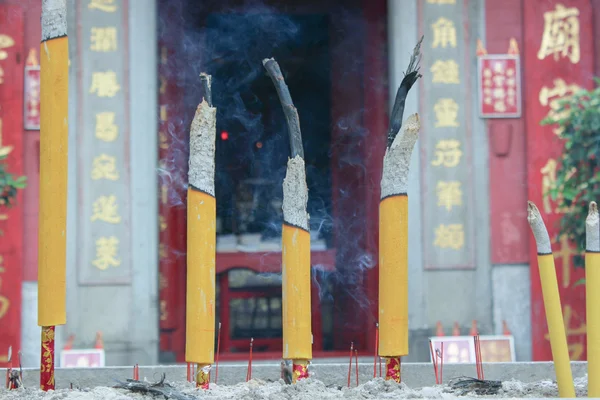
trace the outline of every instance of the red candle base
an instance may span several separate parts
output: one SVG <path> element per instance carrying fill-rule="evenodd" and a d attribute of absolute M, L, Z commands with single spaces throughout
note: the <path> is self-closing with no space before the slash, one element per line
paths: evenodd
<path fill-rule="evenodd" d="M 55 326 L 44 326 L 42 329 L 42 337 L 41 335 L 42 343 L 41 359 L 40 376 L 40 387 L 42 391 L 55 390 L 54 363 L 55 333 Z"/>
<path fill-rule="evenodd" d="M 211 366 L 210 365 L 198 364 L 197 366 L 196 379 L 196 387 L 198 388 L 205 389 L 205 390 L 209 389 L 210 375 L 210 370 Z"/>
<path fill-rule="evenodd" d="M 296 383 L 298 380 L 305 379 L 309 377 L 308 370 L 308 360 L 293 360 L 292 377 L 292 383 Z"/>
<path fill-rule="evenodd" d="M 400 364 L 400 357 L 386 357 L 386 369 L 385 380 L 392 380 L 398 383 L 402 382 L 401 381 Z"/>

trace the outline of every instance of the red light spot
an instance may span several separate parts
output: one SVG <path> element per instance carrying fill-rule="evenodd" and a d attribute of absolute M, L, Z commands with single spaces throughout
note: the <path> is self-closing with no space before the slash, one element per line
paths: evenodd
<path fill-rule="evenodd" d="M 256 147 L 259 149 L 263 147 L 262 141 L 261 143 L 260 141 L 256 143 Z"/>
<path fill-rule="evenodd" d="M 222 131 L 221 134 L 221 139 L 224 140 L 228 140 L 229 135 L 228 132 L 224 131 Z"/>

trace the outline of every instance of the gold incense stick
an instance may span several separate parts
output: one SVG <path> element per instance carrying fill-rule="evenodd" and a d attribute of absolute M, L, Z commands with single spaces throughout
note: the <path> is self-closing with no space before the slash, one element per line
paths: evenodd
<path fill-rule="evenodd" d="M 575 397 L 575 393 L 566 337 L 554 260 L 549 237 L 546 227 L 539 211 L 533 202 L 528 201 L 528 221 L 535 239 L 537 248 L 539 271 L 542 288 L 543 300 L 550 338 L 551 349 L 554 363 L 560 397 Z"/>

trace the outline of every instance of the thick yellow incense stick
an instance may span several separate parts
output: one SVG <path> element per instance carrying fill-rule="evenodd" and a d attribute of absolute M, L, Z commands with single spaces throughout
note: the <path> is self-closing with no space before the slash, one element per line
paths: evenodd
<path fill-rule="evenodd" d="M 40 125 L 40 173 L 38 259 L 38 325 L 42 327 L 42 341 L 47 351 L 42 353 L 41 388 L 45 390 L 54 389 L 54 357 L 44 357 L 44 353 L 53 355 L 54 347 L 54 326 L 66 324 L 66 232 L 68 160 L 68 48 L 66 13 L 66 0 L 42 0 L 42 40 L 40 50 L 40 102 L 41 106 Z M 52 341 L 44 339 L 49 337 L 48 331 L 52 333 Z"/>
<path fill-rule="evenodd" d="M 197 363 L 196 386 L 208 389 L 208 378 L 211 366 L 214 361 L 215 321 L 215 300 L 216 278 L 215 274 L 216 240 L 216 206 L 214 184 L 215 163 L 216 109 L 210 103 L 210 76 L 203 74 L 208 94 L 197 109 L 190 130 L 190 147 L 187 202 L 187 276 L 186 299 L 186 362 Z"/>
<path fill-rule="evenodd" d="M 292 359 L 293 383 L 308 377 L 308 364 L 312 356 L 310 265 L 310 248 L 309 217 L 306 210 L 308 197 L 301 133 L 298 114 L 278 64 L 274 59 L 264 59 L 263 64 L 275 86 L 287 121 L 292 157 L 288 160 L 286 176 L 283 183 L 283 215 L 282 250 L 282 304 L 283 336 L 283 359 Z"/>
<path fill-rule="evenodd" d="M 418 115 L 413 113 L 404 124 L 403 133 L 395 138 L 390 148 L 388 148 L 384 157 L 381 191 L 379 230 L 379 312 L 380 334 L 379 356 L 397 359 L 386 361 L 386 379 L 400 381 L 400 357 L 408 354 L 409 350 L 408 337 L 409 333 L 408 322 L 408 207 L 407 184 L 410 160 L 420 127 Z"/>
<path fill-rule="evenodd" d="M 559 393 L 559 397 L 575 397 L 575 393 L 564 324 L 553 255 L 551 248 L 550 239 L 545 225 L 538 209 L 533 202 L 528 201 L 528 220 L 536 242 L 538 257 L 537 256 L 545 311 L 550 338 L 551 349 L 554 363 Z"/>
<path fill-rule="evenodd" d="M 586 243 L 585 266 L 586 288 L 586 307 L 587 341 L 588 397 L 595 398 L 600 398 L 600 245 L 599 216 L 596 202 L 591 202 L 589 206 L 589 212 L 586 222 Z"/>
<path fill-rule="evenodd" d="M 417 139 L 420 123 L 418 115 L 414 114 L 407 119 L 402 134 L 399 134 L 402 124 L 405 102 L 409 91 L 420 76 L 419 67 L 421 39 L 415 47 L 404 77 L 398 89 L 391 114 L 387 137 L 387 144 L 383 162 L 383 171 L 381 183 L 381 198 L 379 212 L 379 355 L 386 358 L 386 380 L 401 381 L 401 357 L 409 354 L 408 302 L 408 204 L 407 183 L 412 152 Z"/>

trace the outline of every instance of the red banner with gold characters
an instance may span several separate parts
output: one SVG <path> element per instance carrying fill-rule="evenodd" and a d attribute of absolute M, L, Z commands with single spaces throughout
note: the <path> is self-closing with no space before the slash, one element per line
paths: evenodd
<path fill-rule="evenodd" d="M 37 57 L 37 53 L 35 49 L 30 49 L 25 68 L 24 77 L 24 126 L 25 130 L 40 130 L 40 66 Z"/>
<path fill-rule="evenodd" d="M 0 4 L 0 161 L 8 172 L 15 178 L 23 175 L 22 117 L 23 93 L 22 87 L 23 79 L 22 51 L 23 47 L 23 15 L 21 7 Z M 0 198 L 0 367 L 6 366 L 8 359 L 8 348 L 12 346 L 13 361 L 20 348 L 22 263 L 23 231 L 22 193 L 18 192 L 17 198 L 13 205 L 9 207 Z M 0 187 L 0 194 L 4 191 L 5 187 Z"/>
<path fill-rule="evenodd" d="M 479 113 L 482 118 L 517 118 L 521 116 L 521 93 L 520 68 L 520 59 L 519 55 L 506 54 L 495 54 L 478 56 L 479 103 Z"/>
<path fill-rule="evenodd" d="M 556 174 L 560 157 L 565 148 L 563 142 L 558 136 L 557 125 L 540 126 L 540 121 L 548 116 L 558 118 L 557 107 L 560 99 L 570 96 L 580 88 L 591 88 L 593 84 L 593 73 L 594 51 L 592 25 L 593 10 L 589 0 L 528 0 L 523 2 L 525 43 L 524 56 L 526 89 L 528 192 L 528 198 L 537 205 L 547 226 L 552 242 L 570 356 L 571 360 L 586 360 L 585 290 L 583 285 L 575 286 L 576 282 L 585 275 L 583 268 L 575 269 L 572 262 L 576 247 L 563 238 L 558 238 L 559 222 L 564 211 L 547 193 L 556 183 Z M 544 361 L 552 359 L 537 260 L 535 241 L 530 237 L 531 281 L 531 318 L 533 351 L 532 356 L 534 361 Z"/>

